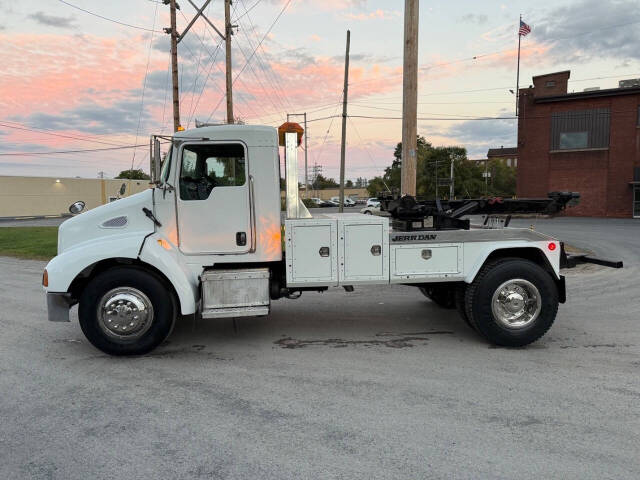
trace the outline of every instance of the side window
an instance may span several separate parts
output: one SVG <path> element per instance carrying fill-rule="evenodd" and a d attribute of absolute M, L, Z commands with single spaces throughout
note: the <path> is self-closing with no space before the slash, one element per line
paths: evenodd
<path fill-rule="evenodd" d="M 201 144 L 197 145 L 186 145 L 182 151 L 179 189 L 180 187 L 180 199 L 185 200 L 206 200 L 214 188 L 241 186 L 245 184 L 246 178 L 246 169 L 245 154 L 243 146 L 239 144 Z"/>

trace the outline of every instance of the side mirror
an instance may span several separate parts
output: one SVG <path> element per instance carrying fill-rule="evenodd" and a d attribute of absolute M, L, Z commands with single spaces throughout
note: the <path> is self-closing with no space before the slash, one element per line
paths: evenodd
<path fill-rule="evenodd" d="M 152 136 L 150 157 L 151 165 L 151 182 L 157 184 L 160 182 L 161 168 L 161 160 L 160 141 L 158 137 Z"/>
<path fill-rule="evenodd" d="M 77 201 L 70 205 L 68 209 L 70 213 L 75 214 L 81 213 L 84 210 L 85 206 L 85 202 L 83 201 Z"/>
<path fill-rule="evenodd" d="M 123 183 L 120 188 L 119 193 L 121 196 L 125 194 L 126 190 L 126 183 Z"/>

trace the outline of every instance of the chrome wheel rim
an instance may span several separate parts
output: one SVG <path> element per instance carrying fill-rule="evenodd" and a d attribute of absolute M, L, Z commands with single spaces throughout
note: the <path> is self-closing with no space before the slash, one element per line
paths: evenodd
<path fill-rule="evenodd" d="M 504 326 L 511 329 L 518 329 L 526 327 L 533 323 L 539 315 L 542 307 L 541 298 L 539 291 L 535 285 L 528 281 L 523 279 L 513 279 L 505 282 L 497 288 L 492 298 L 492 312 L 495 319 Z"/>
<path fill-rule="evenodd" d="M 143 292 L 132 287 L 119 287 L 108 292 L 104 295 L 98 305 L 97 316 L 100 329 L 111 339 L 122 342 L 134 341 L 144 335 L 152 325 L 154 316 L 153 308 L 150 300 Z"/>

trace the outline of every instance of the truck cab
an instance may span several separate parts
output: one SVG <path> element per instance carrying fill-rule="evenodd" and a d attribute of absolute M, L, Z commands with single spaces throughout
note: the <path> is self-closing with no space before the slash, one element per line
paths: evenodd
<path fill-rule="evenodd" d="M 464 319 L 491 342 L 507 345 L 523 345 L 538 339 L 553 323 L 559 301 L 564 301 L 564 281 L 559 272 L 561 244 L 553 238 L 525 229 L 450 228 L 444 230 L 427 226 L 411 232 L 389 217 L 354 213 L 311 215 L 298 197 L 297 152 L 301 137 L 300 127 L 290 131 L 263 126 L 218 125 L 177 132 L 172 136 L 153 136 L 150 145 L 152 189 L 75 216 L 59 226 L 58 255 L 47 264 L 43 279 L 50 321 L 69 321 L 69 308 L 77 303 L 81 330 L 95 347 L 114 355 L 144 354 L 163 342 L 180 316 L 193 315 L 212 318 L 268 315 L 272 300 L 297 297 L 306 291 L 320 291 L 341 286 L 347 291 L 374 284 L 399 284 L 415 286 L 437 303 L 447 306 L 457 305 Z M 281 213 L 279 146 L 285 147 L 286 211 Z"/>

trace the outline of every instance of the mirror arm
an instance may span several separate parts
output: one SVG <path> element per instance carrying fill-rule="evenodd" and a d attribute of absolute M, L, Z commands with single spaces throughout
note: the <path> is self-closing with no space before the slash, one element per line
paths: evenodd
<path fill-rule="evenodd" d="M 172 185 L 167 182 L 166 181 L 163 185 L 162 189 L 163 191 L 163 199 L 165 198 L 167 190 L 170 194 L 172 192 L 176 189 Z"/>

